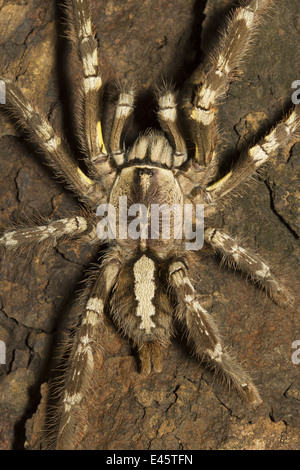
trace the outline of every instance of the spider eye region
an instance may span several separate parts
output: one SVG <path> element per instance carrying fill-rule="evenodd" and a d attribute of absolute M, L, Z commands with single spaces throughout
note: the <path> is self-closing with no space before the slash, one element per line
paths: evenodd
<path fill-rule="evenodd" d="M 143 204 L 148 205 L 150 201 L 157 204 L 183 204 L 183 196 L 180 188 L 173 174 L 170 170 L 148 165 L 135 165 L 133 166 L 125 167 L 121 172 L 112 189 L 110 196 L 110 203 L 117 207 L 119 201 L 119 197 L 126 196 L 131 204 Z"/>
<path fill-rule="evenodd" d="M 146 176 L 152 177 L 153 175 L 153 170 L 152 170 L 149 168 L 140 168 L 138 171 L 139 176 L 142 177 L 145 175 Z"/>

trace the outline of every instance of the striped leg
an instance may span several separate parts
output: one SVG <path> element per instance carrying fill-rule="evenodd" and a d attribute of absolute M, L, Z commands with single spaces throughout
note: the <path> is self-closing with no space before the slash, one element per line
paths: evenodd
<path fill-rule="evenodd" d="M 176 99 L 175 95 L 171 90 L 167 89 L 159 90 L 158 97 L 158 118 L 162 128 L 166 133 L 175 151 L 174 158 L 174 167 L 179 167 L 186 161 L 188 156 L 186 147 L 184 139 L 180 132 L 178 122 L 178 116 Z"/>
<path fill-rule="evenodd" d="M 48 242 L 55 246 L 58 239 L 65 237 L 71 238 L 73 237 L 77 237 L 85 232 L 89 231 L 88 222 L 84 217 L 77 216 L 77 217 L 62 219 L 54 221 L 42 226 L 36 226 L 28 228 L 22 228 L 15 230 L 5 232 L 0 238 L 0 248 L 11 249 L 17 249 L 33 245 L 37 245 L 44 242 Z"/>
<path fill-rule="evenodd" d="M 298 141 L 300 141 L 300 105 L 286 118 L 282 121 L 263 139 L 256 145 L 248 150 L 239 160 L 236 165 L 226 176 L 212 185 L 205 188 L 205 192 L 210 202 L 214 202 L 215 200 L 224 196 L 228 193 L 233 190 L 242 182 L 250 176 L 263 164 L 276 155 L 281 148 L 287 151 Z"/>
<path fill-rule="evenodd" d="M 292 302 L 292 298 L 287 291 L 284 286 L 280 285 L 276 278 L 273 274 L 269 266 L 263 261 L 253 252 L 240 246 L 235 240 L 225 233 L 217 229 L 207 229 L 205 232 L 205 239 L 214 249 L 220 253 L 230 266 L 240 269 L 250 276 L 253 280 L 261 285 L 275 302 L 280 305 L 285 305 Z"/>
<path fill-rule="evenodd" d="M 178 307 L 178 319 L 185 325 L 187 329 L 189 339 L 193 345 L 197 357 L 201 360 L 208 360 L 213 366 L 215 370 L 225 378 L 230 386 L 234 386 L 237 391 L 251 406 L 256 407 L 261 403 L 261 399 L 257 390 L 248 375 L 243 369 L 225 350 L 217 328 L 211 316 L 201 305 L 201 300 L 200 296 L 196 291 L 190 279 L 185 265 L 181 262 L 173 262 L 169 268 L 169 280 L 174 292 L 177 297 Z"/>
<path fill-rule="evenodd" d="M 106 181 L 110 181 L 114 170 L 109 160 L 103 139 L 101 121 L 101 108 L 100 110 L 102 81 L 99 71 L 98 56 L 98 47 L 96 38 L 93 31 L 93 26 L 91 18 L 90 4 L 89 0 L 68 0 L 66 9 L 70 26 L 70 36 L 76 48 L 81 65 L 82 76 L 81 85 L 81 94 L 82 100 L 78 116 L 80 120 L 79 126 L 80 130 L 80 139 L 83 150 L 88 157 L 88 162 L 92 175 L 102 177 L 102 182 L 106 187 Z"/>
<path fill-rule="evenodd" d="M 45 117 L 36 112 L 17 86 L 11 80 L 3 79 L 6 84 L 6 109 L 17 119 L 19 124 L 29 133 L 32 138 L 44 152 L 48 163 L 53 168 L 55 172 L 78 197 L 89 205 L 93 207 L 103 200 L 104 194 L 100 187 L 87 177 L 78 166 L 75 160 L 71 155 L 68 145 L 59 137 L 55 133 L 51 125 Z"/>
<path fill-rule="evenodd" d="M 134 107 L 134 90 L 125 90 L 120 92 L 116 106 L 110 138 L 110 149 L 112 157 L 117 165 L 122 165 L 124 162 L 124 158 L 125 152 L 123 146 L 123 139 L 124 135 L 127 130 Z"/>
<path fill-rule="evenodd" d="M 210 166 L 208 178 L 212 177 L 215 171 L 216 161 L 216 154 L 215 149 L 219 139 L 216 120 L 218 111 L 217 106 L 228 91 L 230 83 L 236 74 L 252 43 L 263 12 L 268 8 L 273 0 L 252 0 L 236 9 L 228 19 L 227 26 L 221 35 L 220 43 L 213 56 L 207 73 L 201 65 L 192 76 L 190 81 L 194 98 L 191 103 L 189 95 L 187 102 L 183 106 L 189 119 L 191 136 L 195 145 L 195 158 L 202 166 Z"/>
<path fill-rule="evenodd" d="M 103 335 L 105 330 L 104 321 L 104 307 L 111 289 L 113 286 L 117 277 L 119 269 L 119 262 L 115 259 L 107 259 L 100 269 L 83 313 L 80 326 L 74 338 L 69 359 L 69 366 L 64 386 L 61 392 L 61 407 L 59 410 L 59 428 L 56 449 L 63 450 L 74 449 L 76 446 L 76 436 L 81 429 L 83 417 L 82 416 L 81 406 L 86 394 L 92 385 L 92 381 L 94 368 L 94 359 L 97 352 L 97 333 Z"/>

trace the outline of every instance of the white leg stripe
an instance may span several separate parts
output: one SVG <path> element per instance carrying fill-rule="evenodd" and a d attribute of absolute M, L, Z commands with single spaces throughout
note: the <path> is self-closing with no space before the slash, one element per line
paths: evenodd
<path fill-rule="evenodd" d="M 210 125 L 213 121 L 215 116 L 215 113 L 211 111 L 203 110 L 199 108 L 194 108 L 191 114 L 191 118 L 202 124 L 206 126 Z"/>
<path fill-rule="evenodd" d="M 256 146 L 249 150 L 249 154 L 255 163 L 256 161 L 257 166 L 259 166 L 264 163 L 268 160 L 269 156 L 263 148 L 258 144 Z"/>
<path fill-rule="evenodd" d="M 104 307 L 102 299 L 94 297 L 89 299 L 86 306 L 86 309 L 97 313 L 102 313 Z"/>
<path fill-rule="evenodd" d="M 45 145 L 47 149 L 47 150 L 52 151 L 56 151 L 58 147 L 59 147 L 61 143 L 61 139 L 58 137 L 57 136 L 50 138 L 46 143 L 45 141 Z"/>
<path fill-rule="evenodd" d="M 88 77 L 84 79 L 84 85 L 83 83 L 85 95 L 86 94 L 88 94 L 88 92 L 93 91 L 99 91 L 102 85 L 102 81 L 100 77 Z"/>
<path fill-rule="evenodd" d="M 214 350 L 210 353 L 210 357 L 214 360 L 218 361 L 220 360 L 223 353 L 223 351 L 220 343 L 217 343 Z"/>
<path fill-rule="evenodd" d="M 97 66 L 98 66 L 97 50 L 96 50 L 91 54 L 88 55 L 82 58 L 83 62 L 84 71 L 86 76 L 90 76 L 95 75 Z"/>
<path fill-rule="evenodd" d="M 246 24 L 247 28 L 251 28 L 254 18 L 255 15 L 254 14 L 251 10 L 247 9 L 242 9 L 238 14 L 236 19 L 238 20 L 236 21 L 243 20 L 247 23 Z"/>

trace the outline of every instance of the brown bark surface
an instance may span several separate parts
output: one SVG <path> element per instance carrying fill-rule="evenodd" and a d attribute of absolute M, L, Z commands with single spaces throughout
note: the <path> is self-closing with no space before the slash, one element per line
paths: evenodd
<path fill-rule="evenodd" d="M 163 373 L 144 377 L 139 373 L 136 356 L 127 340 L 120 337 L 111 324 L 104 347 L 106 351 L 103 367 L 97 370 L 98 382 L 85 403 L 87 419 L 77 444 L 79 449 L 183 449 L 300 449 L 300 366 L 292 363 L 292 343 L 300 338 L 299 299 L 300 219 L 299 189 L 300 147 L 298 143 L 287 153 L 281 153 L 263 170 L 255 183 L 245 187 L 242 197 L 220 215 L 219 226 L 257 251 L 272 264 L 279 278 L 283 278 L 295 297 L 295 305 L 290 308 L 278 307 L 240 274 L 220 265 L 217 258 L 207 258 L 199 268 L 212 314 L 220 324 L 226 343 L 233 346 L 239 359 L 251 373 L 262 395 L 263 405 L 256 411 L 249 411 L 239 399 L 220 384 L 192 358 L 180 332 L 166 353 Z M 49 358 L 53 353 L 61 318 L 66 316 L 85 270 L 96 255 L 76 242 L 70 246 L 62 243 L 56 248 L 2 259 L 0 278 L 0 339 L 7 344 L 7 364 L 0 367 L 0 449 L 23 448 L 26 439 L 31 447 L 37 446 L 47 392 L 46 382 L 51 368 Z M 200 59 L 206 57 L 226 14 L 233 5 L 232 0 L 142 0 L 102 0 L 95 3 L 94 17 L 101 46 L 100 57 L 104 82 L 125 76 L 135 81 L 139 90 L 136 117 L 129 138 L 150 126 L 157 126 L 151 90 L 162 76 L 180 85 Z M 76 154 L 75 122 L 71 115 L 76 95 L 71 85 L 74 75 L 69 50 L 60 21 L 62 12 L 53 0 L 10 1 L 0 0 L 0 52 L 1 74 L 14 78 L 27 96 L 69 140 Z M 292 83 L 300 78 L 300 0 L 275 1 L 276 6 L 266 23 L 261 27 L 255 46 L 246 61 L 242 78 L 231 86 L 228 96 L 220 110 L 220 122 L 223 132 L 223 143 L 220 149 L 225 159 L 235 158 L 242 147 L 270 129 L 291 106 Z M 76 211 L 79 205 L 51 175 L 42 162 L 42 157 L 0 113 L 0 217 L 4 226 L 24 213 L 29 217 L 37 213 L 50 218 Z"/>

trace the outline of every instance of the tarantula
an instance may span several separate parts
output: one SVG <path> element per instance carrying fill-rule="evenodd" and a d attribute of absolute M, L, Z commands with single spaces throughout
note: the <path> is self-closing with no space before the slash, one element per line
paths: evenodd
<path fill-rule="evenodd" d="M 291 301 L 289 293 L 276 279 L 267 263 L 256 254 L 239 244 L 234 238 L 213 226 L 211 221 L 224 199 L 283 147 L 288 147 L 300 139 L 300 107 L 296 108 L 257 144 L 249 148 L 224 176 L 219 175 L 217 147 L 219 140 L 217 126 L 218 105 L 225 94 L 249 48 L 262 16 L 272 4 L 272 0 L 252 0 L 236 8 L 229 19 L 218 46 L 207 65 L 198 67 L 186 85 L 184 94 L 179 98 L 169 86 L 158 90 L 158 117 L 163 133 L 150 132 L 139 137 L 129 149 L 124 146 L 125 135 L 134 109 L 135 93 L 125 85 L 121 87 L 116 105 L 109 141 L 104 143 L 101 122 L 101 94 L 102 84 L 98 63 L 98 45 L 93 30 L 89 0 L 71 0 L 65 3 L 71 35 L 81 63 L 81 89 L 80 142 L 86 157 L 88 176 L 80 169 L 65 140 L 57 135 L 46 118 L 33 108 L 13 82 L 4 78 L 7 96 L 6 108 L 23 127 L 44 153 L 48 163 L 71 191 L 88 209 L 84 214 L 49 222 L 41 226 L 17 229 L 5 232 L 0 239 L 0 244 L 9 250 L 49 241 L 54 245 L 63 237 L 81 237 L 88 243 L 101 245 L 97 232 L 98 219 L 94 213 L 99 204 L 109 204 L 116 208 L 116 214 L 119 221 L 118 201 L 120 197 L 127 197 L 127 204 L 142 204 L 150 210 L 151 204 L 166 205 L 178 204 L 183 210 L 185 204 L 204 205 L 206 214 L 204 237 L 206 243 L 228 260 L 229 264 L 242 270 L 263 287 L 275 302 L 283 305 Z M 104 313 L 107 306 L 114 322 L 138 349 L 142 372 L 162 371 L 163 350 L 168 346 L 174 327 L 174 318 L 185 327 L 198 359 L 211 363 L 215 371 L 220 373 L 253 408 L 262 403 L 259 394 L 250 377 L 228 352 L 212 317 L 205 309 L 195 281 L 198 269 L 196 252 L 187 250 L 185 240 L 176 237 L 174 227 L 170 240 L 150 236 L 148 231 L 136 239 L 121 237 L 106 240 L 108 246 L 101 263 L 90 284 L 90 291 L 75 334 L 72 339 L 64 383 L 60 392 L 60 407 L 55 448 L 60 449 L 73 448 L 78 414 L 93 374 L 98 332 L 104 328 Z M 192 149 L 187 150 L 187 141 Z"/>

